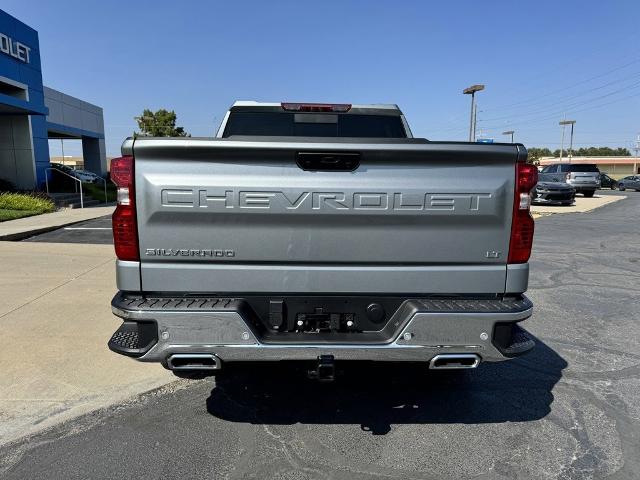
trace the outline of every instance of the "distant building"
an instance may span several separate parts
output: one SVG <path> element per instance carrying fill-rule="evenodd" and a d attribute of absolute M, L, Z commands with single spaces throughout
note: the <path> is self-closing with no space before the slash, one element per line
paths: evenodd
<path fill-rule="evenodd" d="M 614 178 L 620 178 L 629 175 L 640 174 L 640 161 L 639 157 L 625 156 L 583 157 L 573 156 L 570 163 L 585 163 L 596 164 L 601 172 L 609 175 Z M 560 163 L 559 157 L 544 157 L 540 159 L 540 167 L 554 163 Z M 563 157 L 562 163 L 569 163 L 569 157 Z"/>
<path fill-rule="evenodd" d="M 83 157 L 79 156 L 75 156 L 65 155 L 64 158 L 60 156 L 56 156 L 50 157 L 50 162 L 64 165 L 74 169 L 84 169 L 84 161 Z"/>
<path fill-rule="evenodd" d="M 64 158 L 60 156 L 56 156 L 50 157 L 50 162 L 64 165 L 74 169 L 85 169 L 83 156 L 65 155 Z M 114 157 L 107 156 L 106 159 L 106 170 L 110 172 L 110 165 L 111 161 Z"/>
<path fill-rule="evenodd" d="M 107 169 L 102 108 L 43 86 L 38 32 L 0 9 L 0 178 L 11 182 L 21 189 L 42 188 L 50 165 L 48 139 L 77 139 L 82 141 L 83 161 L 84 168 L 100 175 L 106 174 Z"/>

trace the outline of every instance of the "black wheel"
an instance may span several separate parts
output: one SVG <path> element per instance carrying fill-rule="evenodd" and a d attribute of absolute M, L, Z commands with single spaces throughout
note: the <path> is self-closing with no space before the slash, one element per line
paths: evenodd
<path fill-rule="evenodd" d="M 618 187 L 619 190 L 621 191 L 625 191 L 625 186 L 623 184 L 619 184 Z"/>
<path fill-rule="evenodd" d="M 587 191 L 583 192 L 584 197 L 590 198 L 594 196 L 595 191 Z"/>
<path fill-rule="evenodd" d="M 616 190 L 617 187 L 616 184 L 612 183 L 610 187 L 611 190 Z"/>

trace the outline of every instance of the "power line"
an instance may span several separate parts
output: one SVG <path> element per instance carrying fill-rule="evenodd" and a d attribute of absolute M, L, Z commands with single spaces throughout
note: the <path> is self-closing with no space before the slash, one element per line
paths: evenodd
<path fill-rule="evenodd" d="M 547 96 L 569 90 L 578 86 L 609 75 L 614 72 L 621 70 L 629 66 L 640 62 L 640 58 L 638 58 L 612 69 L 607 72 L 586 79 L 550 92 L 547 92 L 543 95 Z M 505 105 L 500 105 L 493 107 L 493 110 L 504 109 L 530 103 L 540 99 L 540 95 L 528 99 Z"/>
<path fill-rule="evenodd" d="M 618 83 L 636 79 L 640 76 L 640 72 L 635 72 L 628 77 L 616 79 L 562 99 L 552 99 L 546 98 L 541 101 L 540 96 L 506 105 L 495 107 L 484 108 L 485 111 L 492 112 L 498 110 L 505 110 L 528 104 L 530 106 L 543 105 L 553 103 L 547 107 L 539 109 L 534 111 L 515 115 L 515 118 L 517 118 L 541 114 L 551 114 L 555 115 L 564 113 L 565 110 L 569 110 L 575 106 L 579 106 L 602 99 L 629 88 L 634 88 L 637 84 L 633 84 L 607 94 L 582 101 L 571 103 L 564 105 L 565 103 L 593 92 Z M 608 76 L 615 72 L 640 62 L 640 58 L 623 64 L 608 71 L 575 83 L 547 93 L 547 97 L 576 87 L 577 86 L 588 83 L 599 78 Z M 456 115 L 446 122 L 430 130 L 432 132 L 448 133 L 449 132 L 458 132 L 462 129 L 456 123 L 466 115 L 461 113 Z M 484 122 L 500 120 L 512 120 L 514 115 L 505 116 L 481 119 L 477 121 Z M 557 110 L 559 105 L 562 105 L 562 110 Z M 511 125 L 510 121 L 507 125 Z"/>
<path fill-rule="evenodd" d="M 530 107 L 547 104 L 547 106 L 537 111 L 544 111 L 549 109 L 549 107 L 555 107 L 571 100 L 581 97 L 590 93 L 607 87 L 615 84 L 640 78 L 640 72 L 637 72 L 626 78 L 618 79 L 589 89 L 571 96 L 560 99 L 547 98 L 536 103 L 530 105 Z M 495 111 L 495 109 L 487 108 L 486 111 Z M 632 88 L 632 86 L 628 86 L 627 88 Z M 507 118 L 506 116 L 501 118 Z"/>
<path fill-rule="evenodd" d="M 483 128 L 493 128 L 497 129 L 502 128 L 506 125 L 510 126 L 515 125 L 521 125 L 526 122 L 527 125 L 534 125 L 549 120 L 556 119 L 564 112 L 573 114 L 599 108 L 631 98 L 634 98 L 640 96 L 640 92 L 626 96 L 601 104 L 579 109 L 562 109 L 557 111 L 552 114 L 542 116 L 537 118 L 527 119 L 518 121 L 499 124 L 496 124 L 492 126 L 488 126 L 484 125 Z M 606 95 L 598 98 L 600 99 L 610 95 Z"/>
<path fill-rule="evenodd" d="M 552 107 L 556 110 L 551 110 L 550 108 L 546 108 L 524 114 L 484 119 L 483 121 L 491 121 L 516 118 L 533 115 L 551 112 L 552 111 L 558 111 L 561 113 L 570 111 L 573 106 L 578 106 L 605 98 L 630 89 L 640 86 L 640 81 L 634 83 L 608 93 L 603 95 L 592 98 L 571 103 L 566 105 L 562 105 L 563 102 L 558 102 Z M 561 107 L 559 111 L 557 107 Z"/>

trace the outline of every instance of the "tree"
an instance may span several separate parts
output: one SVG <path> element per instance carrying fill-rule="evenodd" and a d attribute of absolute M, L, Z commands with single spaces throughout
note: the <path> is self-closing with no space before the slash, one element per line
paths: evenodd
<path fill-rule="evenodd" d="M 553 156 L 552 152 L 547 148 L 540 148 L 532 147 L 527 149 L 528 153 L 528 159 L 530 163 L 538 164 L 540 159 L 540 158 Z"/>
<path fill-rule="evenodd" d="M 176 127 L 176 122 L 177 116 L 174 110 L 170 111 L 164 109 L 160 109 L 154 112 L 146 108 L 140 117 L 134 117 L 138 124 L 140 131 L 135 133 L 137 135 L 144 135 L 158 137 L 182 137 L 191 136 L 185 131 L 183 127 Z"/>
<path fill-rule="evenodd" d="M 573 150 L 573 156 L 592 156 L 596 157 L 603 156 L 630 156 L 630 151 L 626 148 L 619 148 L 613 149 L 609 147 L 587 147 L 585 148 L 579 148 Z M 553 152 L 553 157 L 560 157 L 560 150 L 558 149 Z M 563 157 L 567 157 L 569 153 L 567 147 L 563 151 Z"/>

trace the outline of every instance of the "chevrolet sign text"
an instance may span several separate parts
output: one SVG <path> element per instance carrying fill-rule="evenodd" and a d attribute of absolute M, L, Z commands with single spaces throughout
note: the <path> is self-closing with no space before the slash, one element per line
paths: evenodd
<path fill-rule="evenodd" d="M 493 195 L 489 193 L 478 193 L 374 192 L 307 191 L 245 190 L 236 190 L 220 188 L 180 189 L 161 189 L 161 205 L 166 207 L 210 209 L 215 211 L 244 210 L 270 210 L 275 212 L 318 211 L 330 212 L 373 211 L 394 213 L 422 211 L 427 212 L 460 212 L 471 213 L 486 209 L 489 205 L 493 206 Z"/>

